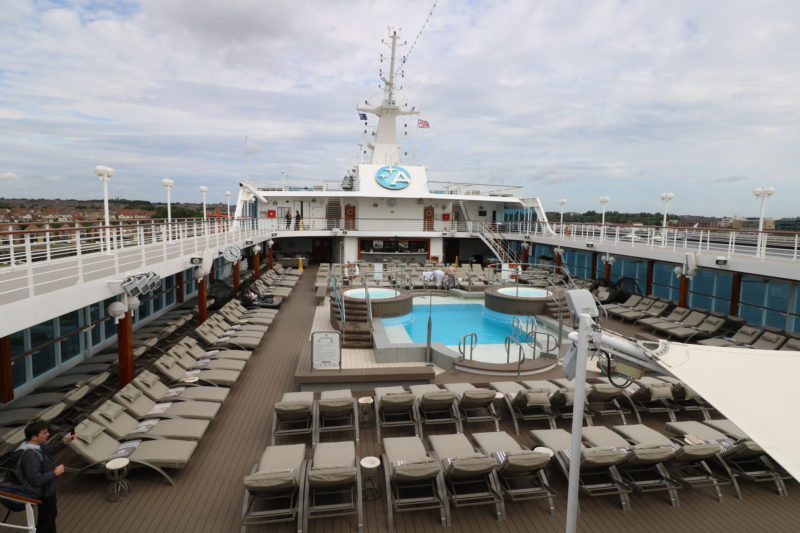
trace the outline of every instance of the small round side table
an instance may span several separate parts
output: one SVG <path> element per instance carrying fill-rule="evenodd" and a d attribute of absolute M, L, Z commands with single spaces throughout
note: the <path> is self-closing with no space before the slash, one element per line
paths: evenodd
<path fill-rule="evenodd" d="M 116 458 L 107 462 L 105 466 L 106 470 L 106 476 L 111 482 L 107 489 L 106 499 L 111 502 L 120 501 L 127 497 L 130 491 L 130 485 L 126 479 L 128 471 L 128 466 L 130 462 L 128 458 Z"/>
<path fill-rule="evenodd" d="M 379 498 L 381 494 L 378 478 L 378 472 L 381 462 L 378 457 L 368 456 L 361 459 L 360 464 L 364 472 L 363 483 L 363 495 L 365 500 L 375 500 Z"/>
<path fill-rule="evenodd" d="M 374 424 L 372 418 L 372 411 L 374 400 L 373 396 L 366 396 L 358 398 L 358 403 L 360 407 L 360 428 L 372 428 Z"/>

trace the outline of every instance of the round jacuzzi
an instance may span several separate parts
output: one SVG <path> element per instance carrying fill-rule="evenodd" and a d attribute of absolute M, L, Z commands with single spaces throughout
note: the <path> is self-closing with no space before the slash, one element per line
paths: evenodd
<path fill-rule="evenodd" d="M 523 298 L 545 298 L 549 297 L 549 293 L 546 289 L 530 287 L 502 287 L 497 290 L 498 294 Z"/>
<path fill-rule="evenodd" d="M 551 299 L 551 294 L 548 290 L 535 287 L 514 285 L 501 287 L 490 287 L 485 290 L 485 308 L 504 314 L 525 315 L 541 315 L 546 313 L 548 303 Z"/>
<path fill-rule="evenodd" d="M 366 289 L 362 288 L 346 290 L 343 295 L 350 298 L 359 299 L 366 299 L 366 293 L 368 292 L 370 300 L 394 298 L 398 296 L 399 292 L 395 289 L 371 287 Z"/>

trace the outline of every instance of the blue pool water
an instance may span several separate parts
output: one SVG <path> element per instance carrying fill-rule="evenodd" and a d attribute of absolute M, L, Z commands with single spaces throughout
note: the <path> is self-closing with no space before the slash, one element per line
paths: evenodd
<path fill-rule="evenodd" d="M 506 336 L 511 335 L 513 315 L 504 314 L 487 309 L 481 304 L 444 304 L 431 306 L 432 314 L 432 342 L 440 342 L 446 345 L 457 345 L 463 335 L 473 332 L 477 333 L 479 344 L 504 344 Z M 414 343 L 427 343 L 428 304 L 415 304 L 411 313 L 403 316 L 382 319 L 384 326 L 402 325 Z M 525 324 L 526 317 L 522 316 L 520 320 Z"/>

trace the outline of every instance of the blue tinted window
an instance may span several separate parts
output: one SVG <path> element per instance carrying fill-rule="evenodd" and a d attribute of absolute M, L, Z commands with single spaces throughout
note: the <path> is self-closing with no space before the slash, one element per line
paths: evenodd
<path fill-rule="evenodd" d="M 12 367 L 13 385 L 15 388 L 27 382 L 26 364 L 27 358 L 12 362 Z M 24 331 L 20 331 L 11 334 L 10 336 L 11 354 L 12 358 L 25 352 L 24 337 Z"/>
<path fill-rule="evenodd" d="M 31 350 L 38 350 L 31 355 L 33 377 L 38 376 L 48 371 L 56 366 L 55 345 L 50 344 L 43 348 L 39 348 L 51 342 L 55 337 L 54 320 L 50 320 L 36 325 L 30 328 Z"/>
<path fill-rule="evenodd" d="M 81 351 L 81 341 L 82 333 L 76 331 L 80 328 L 80 311 L 75 311 L 59 317 L 59 336 L 62 337 L 71 333 L 71 335 L 60 342 L 60 354 L 62 362 L 78 355 Z"/>

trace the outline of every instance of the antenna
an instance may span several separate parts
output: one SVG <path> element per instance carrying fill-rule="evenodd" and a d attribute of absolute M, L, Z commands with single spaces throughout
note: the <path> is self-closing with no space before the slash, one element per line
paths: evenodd
<path fill-rule="evenodd" d="M 248 124 L 246 120 L 245 125 L 244 148 L 246 163 L 245 182 L 249 182 L 249 160 L 248 137 Z"/>

